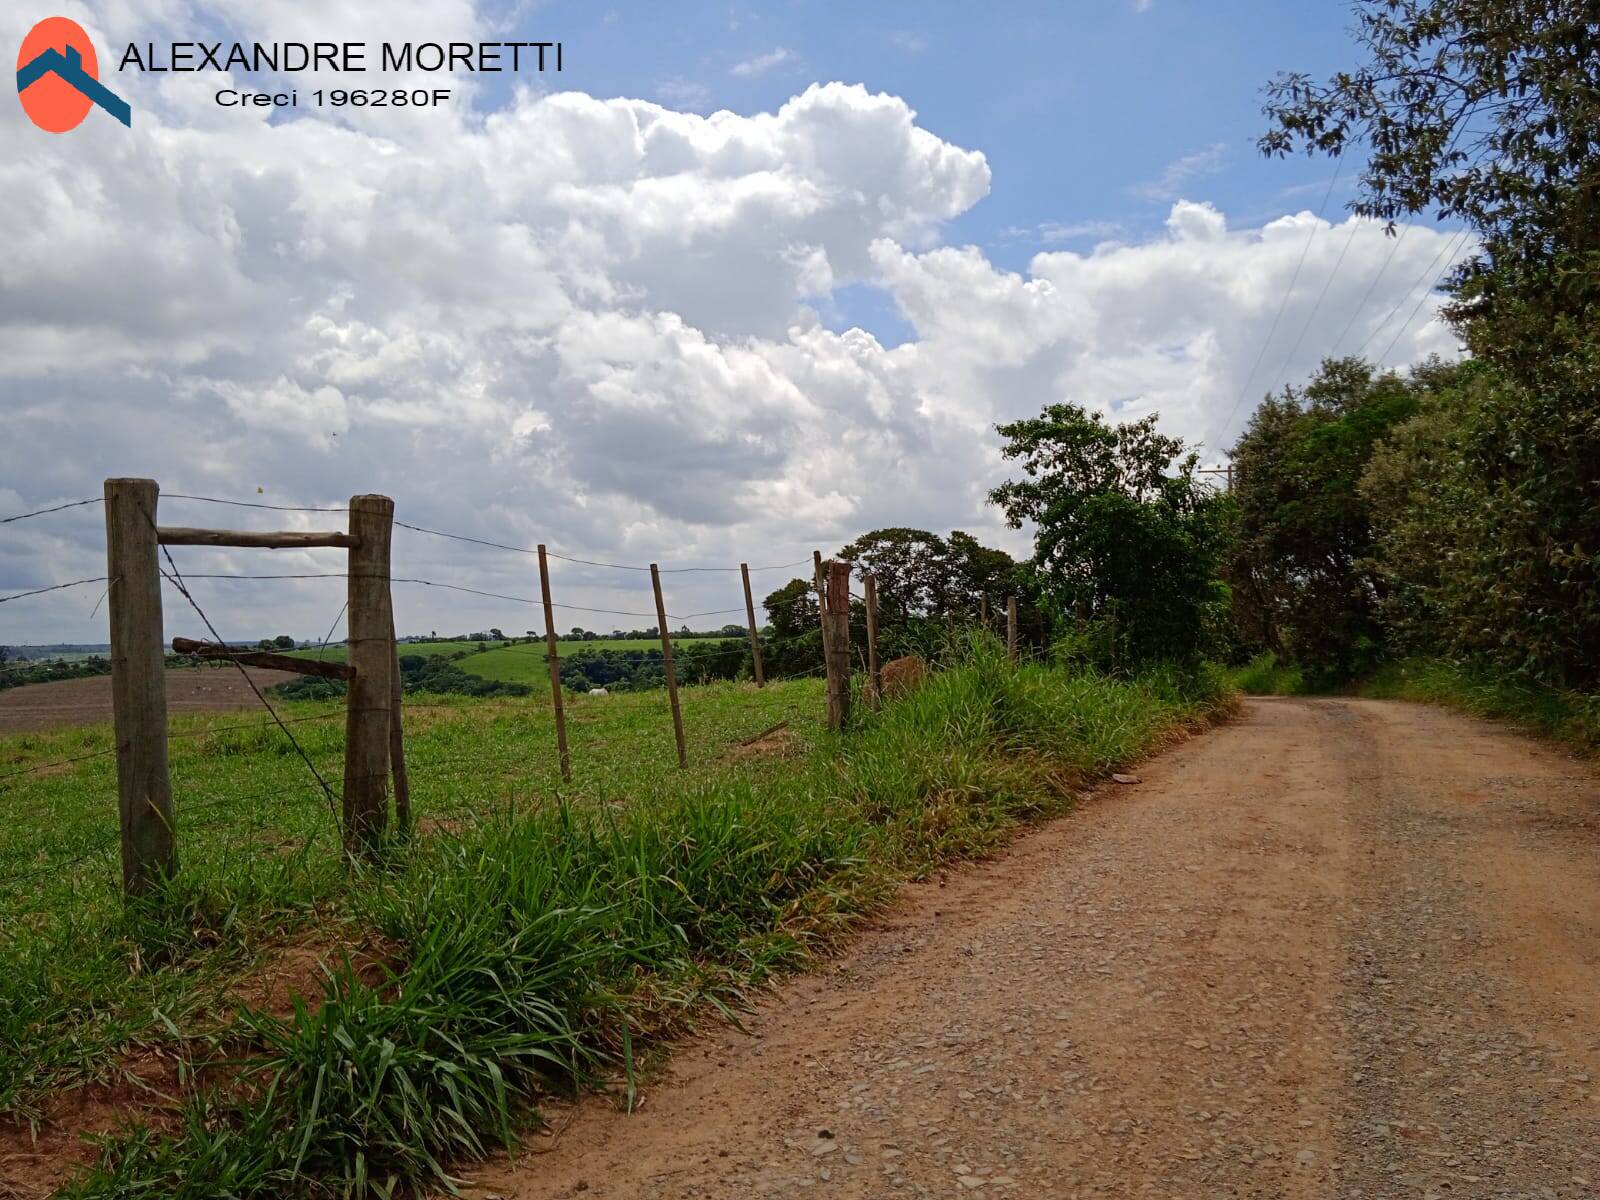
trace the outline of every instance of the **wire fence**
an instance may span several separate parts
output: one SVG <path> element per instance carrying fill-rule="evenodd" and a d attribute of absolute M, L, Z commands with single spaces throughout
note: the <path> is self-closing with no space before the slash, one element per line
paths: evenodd
<path fill-rule="evenodd" d="M 176 818 L 186 835 L 208 833 L 207 854 L 255 852 L 283 833 L 266 814 L 309 800 L 321 800 L 338 828 L 342 791 L 337 784 L 337 764 L 344 752 L 342 735 L 318 734 L 308 742 L 296 732 L 349 715 L 343 705 L 312 712 L 281 712 L 223 637 L 195 590 L 202 583 L 372 579 L 347 571 L 293 570 L 258 572 L 183 570 L 157 529 L 160 584 L 176 593 L 222 653 L 211 665 L 238 671 L 253 701 L 266 712 L 266 720 L 197 721 L 168 729 Z M 533 797 L 560 790 L 548 763 L 528 759 L 526 744 L 510 750 L 445 753 L 449 731 L 433 740 L 429 726 L 404 764 L 436 814 L 477 820 L 485 791 L 506 786 Z M 31 910 L 18 904 L 39 888 L 66 887 L 89 864 L 96 875 L 114 859 L 122 839 L 114 823 L 85 841 L 85 825 L 43 821 L 37 837 L 24 837 L 0 856 L 0 916 L 11 917 Z M 647 566 L 618 562 L 597 555 L 529 548 L 507 539 L 475 536 L 395 520 L 395 527 L 445 541 L 525 557 L 540 555 L 592 569 L 637 576 L 748 575 L 812 566 L 813 557 L 753 566 Z M 573 603 L 483 588 L 423 575 L 394 572 L 378 577 L 391 586 L 437 589 L 521 606 L 649 621 L 651 634 L 663 635 L 662 620 L 685 623 L 720 617 L 747 618 L 750 592 L 745 578 L 746 604 L 684 613 Z M 63 789 L 82 786 L 79 769 L 117 757 L 116 744 L 29 761 L 25 754 L 0 768 L 0 818 L 16 823 L 29 804 L 51 795 L 34 785 L 61 774 Z M 281 734 L 288 760 L 299 764 L 304 782 L 295 783 L 282 767 L 250 758 L 253 773 L 282 776 L 270 789 L 242 790 L 217 774 L 230 753 L 254 754 L 252 739 Z M 422 717 L 527 709 L 527 698 L 439 698 L 413 693 L 406 696 L 402 711 Z M 350 512 L 341 505 L 292 505 L 169 491 L 158 499 L 276 512 L 319 514 Z M 0 604 L 116 581 L 106 575 L 48 583 L 0 596 Z M 6 678 L 89 673 L 69 662 L 0 662 Z M 2 526 L 105 503 L 97 497 L 54 504 L 0 519 Z M 778 657 L 798 647 L 818 650 L 817 632 L 808 635 L 759 638 L 763 651 Z M 770 684 L 818 677 L 827 667 L 819 663 L 768 673 Z M 495 646 L 495 651 L 549 661 L 550 648 L 529 644 Z M 558 641 L 557 663 L 592 651 L 585 641 Z M 325 654 L 347 609 L 342 605 L 316 649 Z M 320 836 L 315 829 L 301 829 L 298 838 L 307 845 Z M 772 711 L 758 708 L 750 719 L 765 721 Z M 155 527 L 153 510 L 144 516 Z"/>
<path fill-rule="evenodd" d="M 228 645 L 195 589 L 202 583 L 377 579 L 386 585 L 437 589 L 547 610 L 645 619 L 663 647 L 645 654 L 646 676 L 610 682 L 623 693 L 662 695 L 647 672 L 665 667 L 669 640 L 692 672 L 705 677 L 728 669 L 684 649 L 695 644 L 671 635 L 664 623 L 737 616 L 745 642 L 753 599 L 748 576 L 804 567 L 807 600 L 788 619 L 816 622 L 825 609 L 812 568 L 817 556 L 756 566 L 642 566 L 400 522 L 392 525 L 429 537 L 507 554 L 543 557 L 628 576 L 741 575 L 745 603 L 717 610 L 666 612 L 655 577 L 657 608 L 626 609 L 570 603 L 398 572 L 296 570 L 260 572 L 183 571 L 147 510 L 159 552 L 159 585 L 174 591 L 213 639 L 212 666 L 237 670 L 252 703 L 264 710 L 266 719 L 194 720 L 166 730 L 175 827 L 200 841 L 202 859 L 251 855 L 267 861 L 316 846 L 343 847 L 340 811 L 349 819 L 339 763 L 348 752 L 345 731 L 323 733 L 327 721 L 354 718 L 344 703 L 312 711 L 281 711 L 245 662 L 248 651 Z M 34 892 L 76 888 L 85 871 L 109 885 L 121 838 L 113 822 L 103 832 L 71 820 L 33 824 L 20 819 L 30 804 L 68 795 L 69 788 L 109 786 L 111 771 L 79 778 L 80 769 L 117 756 L 117 746 L 108 742 L 38 760 L 0 764 L 0 818 L 27 832 L 10 845 L 0 836 L 0 919 L 51 908 L 48 898 L 31 911 L 26 904 Z M 456 731 L 425 719 L 407 731 L 404 767 L 432 819 L 475 820 L 507 796 L 536 804 L 569 791 L 558 777 L 553 756 L 528 752 L 552 731 L 544 720 L 490 736 L 463 753 Z M 755 640 L 767 662 L 765 683 L 813 680 L 829 672 L 819 625 L 793 634 L 758 633 Z M 552 712 L 567 767 L 560 704 L 539 699 L 534 695 L 471 698 L 412 691 L 405 694 L 400 712 L 416 718 L 462 714 Z M 594 650 L 587 640 L 558 639 L 552 656 L 548 628 L 544 645 L 501 638 L 491 651 L 548 663 L 556 691 L 587 690 L 588 676 L 563 678 L 559 670 Z M 728 722 L 721 712 L 715 736 L 698 726 L 700 763 L 720 758 L 793 702 L 751 706 L 749 722 Z M 278 504 L 167 492 L 158 499 L 310 514 L 351 512 L 343 506 Z M 54 583 L 0 597 L 0 603 L 109 581 L 105 576 Z M 103 502 L 97 498 L 46 507 L 0 520 L 4 525 Z M 314 649 L 323 657 L 350 608 L 345 602 Z M 250 780 L 227 777 L 228 759 L 234 753 L 250 764 Z M 671 694 L 680 765 L 687 765 L 675 691 Z M 599 740 L 590 730 L 579 737 L 578 754 L 599 753 Z M 282 760 L 260 758 L 268 737 L 281 739 Z M 750 646 L 740 645 L 741 671 L 750 672 L 754 659 Z M 9 663 L 0 670 L 37 673 L 39 664 Z M 408 644 L 394 642 L 394 671 Z M 45 779 L 66 775 L 58 794 Z M 241 788 L 238 784 L 268 780 L 271 787 Z M 306 803 L 327 812 L 316 822 Z M 530 669 L 528 683 L 536 684 L 541 671 Z"/>

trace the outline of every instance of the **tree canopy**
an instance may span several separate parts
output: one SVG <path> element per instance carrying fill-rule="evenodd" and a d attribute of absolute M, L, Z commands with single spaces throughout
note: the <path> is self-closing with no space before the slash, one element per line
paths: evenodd
<path fill-rule="evenodd" d="M 1216 624 L 1220 594 L 1216 578 L 1226 533 L 1226 501 L 1195 475 L 1197 459 L 1180 440 L 1157 432 L 1155 415 L 1113 426 L 1101 415 L 1067 402 L 1047 405 L 1040 416 L 999 425 L 1005 459 L 1019 461 L 1024 477 L 1004 483 L 989 494 L 1015 529 L 1030 521 L 1035 526 L 1035 553 L 1028 566 L 1041 596 L 1061 619 L 1073 622 L 1097 660 L 1122 668 L 1159 658 L 1188 659 L 1200 654 Z"/>

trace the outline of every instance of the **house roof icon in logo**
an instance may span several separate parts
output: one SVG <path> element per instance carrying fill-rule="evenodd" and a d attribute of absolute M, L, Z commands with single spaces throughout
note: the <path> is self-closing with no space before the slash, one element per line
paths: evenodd
<path fill-rule="evenodd" d="M 17 86 L 22 106 L 33 123 L 50 132 L 66 132 L 81 123 L 92 107 L 99 106 L 122 123 L 131 126 L 131 107 L 98 80 L 98 62 L 92 42 L 78 24 L 64 17 L 51 17 L 37 23 L 24 40 L 17 61 Z"/>

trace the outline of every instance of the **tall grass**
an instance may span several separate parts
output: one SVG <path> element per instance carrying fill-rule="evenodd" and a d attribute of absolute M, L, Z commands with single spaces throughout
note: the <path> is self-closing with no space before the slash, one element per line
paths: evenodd
<path fill-rule="evenodd" d="M 1362 689 L 1362 694 L 1377 698 L 1403 699 L 1437 704 L 1476 716 L 1506 720 L 1589 751 L 1600 749 L 1600 696 L 1563 691 L 1499 672 L 1441 659 L 1410 659 L 1384 666 Z"/>
<path fill-rule="evenodd" d="M 1257 655 L 1242 667 L 1236 668 L 1229 673 L 1229 680 L 1233 687 L 1248 695 L 1265 695 L 1288 696 L 1310 694 L 1313 690 L 1300 667 L 1280 662 L 1272 652 L 1266 651 Z"/>
<path fill-rule="evenodd" d="M 1127 681 L 1007 661 L 998 645 L 985 639 L 914 693 L 779 771 L 705 776 L 686 786 L 640 793 L 625 804 L 508 809 L 480 824 L 427 839 L 356 893 L 354 923 L 372 931 L 373 953 L 330 967 L 320 1001 L 279 1016 L 245 1010 L 227 1031 L 190 1045 L 194 1054 L 236 1060 L 224 1083 L 192 1091 L 181 1127 L 167 1133 L 137 1132 L 110 1141 L 95 1171 L 72 1184 L 70 1196 L 123 1198 L 314 1195 L 389 1196 L 407 1188 L 448 1183 L 451 1163 L 479 1159 L 534 1122 L 541 1092 L 581 1088 L 630 1067 L 633 1056 L 707 1003 L 724 1006 L 844 935 L 902 879 L 992 848 L 1020 823 L 1066 809 L 1083 784 L 1158 747 L 1181 724 L 1213 719 L 1230 701 L 1219 673 L 1161 671 Z"/>

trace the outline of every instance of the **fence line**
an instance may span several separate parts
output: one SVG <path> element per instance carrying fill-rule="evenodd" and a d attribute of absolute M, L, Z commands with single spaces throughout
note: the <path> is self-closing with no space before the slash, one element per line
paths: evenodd
<path fill-rule="evenodd" d="M 323 796 L 344 834 L 347 850 L 372 850 L 385 831 L 389 778 L 395 781 L 397 815 L 403 827 L 405 756 L 400 710 L 482 709 L 482 703 L 406 703 L 399 685 L 399 652 L 392 619 L 393 584 L 430 587 L 543 609 L 561 779 L 571 780 L 573 766 L 566 740 L 554 610 L 655 620 L 680 768 L 689 765 L 669 622 L 742 615 L 757 685 L 827 675 L 828 725 L 842 730 L 850 718 L 852 661 L 850 563 L 811 557 L 819 627 L 798 635 L 762 638 L 756 627 L 750 573 L 803 567 L 808 559 L 762 566 L 635 566 L 453 533 L 395 520 L 388 497 L 355 496 L 347 507 L 281 505 L 172 492 L 164 498 L 278 512 L 348 513 L 350 533 L 248 532 L 159 527 L 154 519 L 159 490 L 153 481 L 108 479 L 106 497 L 41 509 L 2 520 L 0 524 L 103 502 L 123 542 L 108 545 L 109 574 L 0 597 L 0 602 L 111 580 L 116 747 L 0 773 L 0 781 L 116 754 L 123 813 L 124 878 L 129 891 L 139 890 L 155 874 L 177 870 L 166 748 L 168 740 L 275 728 L 288 741 L 317 785 L 302 790 Z M 246 665 L 279 665 L 262 653 L 229 646 L 191 590 L 199 580 L 268 581 L 346 579 L 348 597 L 321 644 L 325 650 L 342 617 L 348 617 L 347 696 L 343 709 L 284 718 L 251 677 Z M 160 679 L 165 657 L 161 652 L 160 582 L 176 588 L 215 640 L 198 651 L 202 657 L 229 660 L 271 719 L 188 729 L 169 735 Z M 540 595 L 535 598 L 391 572 L 389 542 L 393 527 L 540 559 Z M 270 573 L 180 572 L 171 544 L 277 548 L 344 547 L 350 556 L 347 571 L 289 571 Z M 553 600 L 547 558 L 591 567 L 650 575 L 656 610 L 620 610 Z M 678 615 L 666 611 L 660 576 L 697 573 L 740 574 L 743 605 Z M 291 726 L 330 719 L 342 712 L 346 718 L 344 787 L 336 793 Z M 824 651 L 822 664 L 798 671 L 767 676 L 761 656 L 800 644 Z M 866 576 L 868 699 L 875 706 L 879 690 L 875 581 Z M 248 804 L 250 797 L 223 795 L 182 804 L 185 817 L 225 803 Z M 151 566 L 154 601 L 139 599 L 127 581 Z M 411 760 L 408 766 L 434 781 L 451 760 Z M 134 507 L 146 530 L 133 538 L 121 520 Z M 1009 605 L 1008 649 L 1017 656 L 1016 602 Z M 268 795 L 297 794 L 301 789 L 279 787 Z M 157 786 L 136 771 L 159 775 Z"/>

